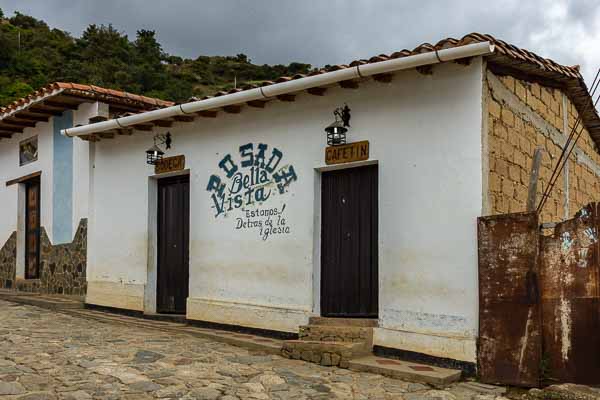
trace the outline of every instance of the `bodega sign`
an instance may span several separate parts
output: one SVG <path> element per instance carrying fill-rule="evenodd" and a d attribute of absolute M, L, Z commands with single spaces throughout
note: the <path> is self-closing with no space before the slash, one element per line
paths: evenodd
<path fill-rule="evenodd" d="M 234 210 L 242 208 L 246 210 L 263 205 L 274 196 L 286 193 L 290 184 L 298 179 L 292 165 L 285 164 L 283 151 L 263 143 L 247 143 L 239 147 L 237 154 L 226 154 L 218 163 L 219 173 L 210 176 L 206 189 L 210 194 L 212 206 L 215 212 L 215 218 Z"/>

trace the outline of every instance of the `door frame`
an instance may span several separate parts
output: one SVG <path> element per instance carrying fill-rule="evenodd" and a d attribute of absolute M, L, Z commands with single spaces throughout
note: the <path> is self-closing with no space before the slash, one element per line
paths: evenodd
<path fill-rule="evenodd" d="M 378 159 L 369 160 L 333 165 L 325 165 L 314 167 L 315 174 L 314 175 L 313 224 L 313 295 L 312 314 L 315 316 L 321 316 L 321 203 L 322 173 L 337 170 L 355 168 L 373 165 L 377 165 L 378 182 L 381 183 L 381 172 Z M 378 288 L 379 294 L 381 294 L 381 270 L 378 262 L 378 275 L 379 279 Z M 378 229 L 380 232 L 381 214 L 381 207 L 378 207 Z M 381 185 L 378 183 L 378 201 L 380 205 Z M 380 315 L 382 309 L 381 296 L 378 296 Z M 378 239 L 378 254 L 381 254 L 381 241 Z"/>
<path fill-rule="evenodd" d="M 40 279 L 41 272 L 40 268 L 41 250 L 41 179 L 39 176 L 27 180 L 23 182 L 24 186 L 24 214 L 25 218 L 24 233 L 25 238 L 24 247 L 24 261 L 25 267 L 24 274 L 24 278 L 28 280 L 36 279 Z M 37 266 L 36 271 L 37 273 L 35 277 L 28 274 L 28 264 L 29 242 L 28 238 L 30 209 L 29 208 L 29 190 L 32 185 L 37 185 L 37 210 L 36 208 L 37 219 L 36 236 L 37 234 L 36 247 L 36 262 Z"/>
<path fill-rule="evenodd" d="M 191 200 L 192 194 L 190 169 L 184 169 L 184 170 L 162 174 L 148 175 L 148 229 L 147 266 L 146 283 L 144 293 L 144 314 L 157 314 L 157 309 L 158 257 L 158 182 L 160 179 L 185 175 L 190 175 L 190 243 L 192 234 L 191 230 L 192 226 L 191 221 L 193 212 Z M 191 268 L 190 271 L 189 269 L 191 279 Z"/>

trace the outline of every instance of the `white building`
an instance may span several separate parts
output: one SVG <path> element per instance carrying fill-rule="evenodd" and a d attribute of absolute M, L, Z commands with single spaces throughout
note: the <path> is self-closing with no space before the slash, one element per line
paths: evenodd
<path fill-rule="evenodd" d="M 172 105 L 172 103 L 93 86 L 64 83 L 54 83 L 0 110 L 0 253 L 0 287 L 5 288 L 50 293 L 84 295 L 86 288 L 86 245 L 89 185 L 89 142 L 74 140 L 60 134 L 61 129 L 87 124 L 126 113 L 134 113 Z"/>
<path fill-rule="evenodd" d="M 387 56 L 381 56 L 311 75 L 294 77 L 185 104 L 63 131 L 67 136 L 82 136 L 90 141 L 90 170 L 87 303 L 148 313 L 183 313 L 190 320 L 293 333 L 313 316 L 376 318 L 374 345 L 475 364 L 478 333 L 478 279 L 476 218 L 494 210 L 489 197 L 488 104 L 486 76 L 491 68 L 553 78 L 562 73 L 549 69 L 553 64 L 486 36 L 470 35 L 460 40 L 448 40 Z M 362 160 L 329 165 L 325 160 L 327 140 L 324 130 L 334 119 L 332 111 L 347 104 L 352 111 L 347 142 L 368 141 L 368 153 L 335 150 L 337 156 Z M 146 163 L 146 150 L 169 133 L 173 143 L 165 156 L 182 156 L 162 173 Z M 152 133 L 135 131 L 152 126 Z"/>

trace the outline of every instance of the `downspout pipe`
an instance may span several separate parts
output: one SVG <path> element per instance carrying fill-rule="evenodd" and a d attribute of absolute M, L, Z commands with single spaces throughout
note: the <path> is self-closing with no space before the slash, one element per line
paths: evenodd
<path fill-rule="evenodd" d="M 488 55 L 494 53 L 494 45 L 488 42 L 481 42 L 466 45 L 373 63 L 365 64 L 312 76 L 216 97 L 187 103 L 133 115 L 86 125 L 60 130 L 63 135 L 71 137 L 93 134 L 99 132 L 115 129 L 120 129 L 134 125 L 198 112 L 256 100 L 270 99 L 283 94 L 305 90 L 310 88 L 329 85 L 347 80 L 355 79 L 428 65 L 464 58 Z"/>

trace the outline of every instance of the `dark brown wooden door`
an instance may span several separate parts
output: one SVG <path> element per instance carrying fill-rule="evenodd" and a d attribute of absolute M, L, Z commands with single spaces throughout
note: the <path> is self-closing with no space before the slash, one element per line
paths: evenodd
<path fill-rule="evenodd" d="M 186 302 L 189 291 L 189 175 L 160 179 L 158 185 L 158 257 L 157 280 L 157 312 L 162 313 L 186 313 Z"/>
<path fill-rule="evenodd" d="M 378 170 L 376 165 L 325 172 L 322 175 L 321 208 L 322 212 L 321 235 L 321 315 L 331 317 L 355 317 L 372 318 L 378 316 Z"/>
<path fill-rule="evenodd" d="M 25 234 L 26 238 L 25 245 L 25 266 L 25 275 L 26 279 L 39 279 L 40 249 L 40 178 L 35 178 L 25 182 L 26 196 L 26 211 Z"/>

